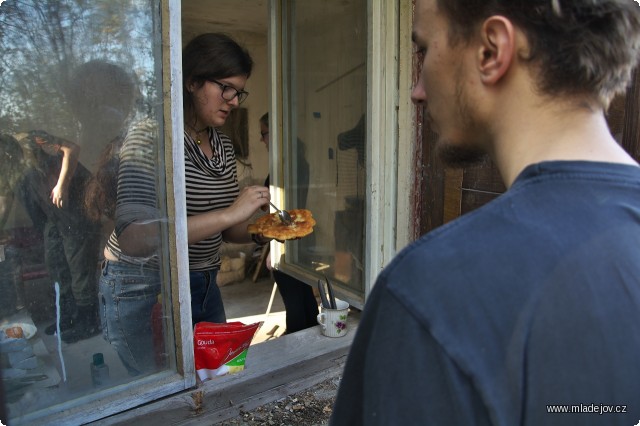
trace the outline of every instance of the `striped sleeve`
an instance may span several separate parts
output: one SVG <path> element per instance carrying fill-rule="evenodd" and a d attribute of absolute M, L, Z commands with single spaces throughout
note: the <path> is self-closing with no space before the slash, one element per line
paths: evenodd
<path fill-rule="evenodd" d="M 150 120 L 142 122 L 131 128 L 124 141 L 120 154 L 120 162 L 118 176 L 118 187 L 116 207 L 116 219 L 115 232 L 118 236 L 129 225 L 134 222 L 159 219 L 161 215 L 157 207 L 157 172 L 156 168 L 157 124 Z"/>

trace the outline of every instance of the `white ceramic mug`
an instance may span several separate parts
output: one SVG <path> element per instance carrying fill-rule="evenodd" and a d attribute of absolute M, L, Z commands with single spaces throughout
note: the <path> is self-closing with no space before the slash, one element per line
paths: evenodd
<path fill-rule="evenodd" d="M 321 328 L 322 334 L 329 337 L 341 337 L 347 334 L 347 320 L 349 304 L 346 302 L 335 298 L 337 309 L 333 309 L 321 307 L 321 313 L 317 315 L 317 321 Z"/>

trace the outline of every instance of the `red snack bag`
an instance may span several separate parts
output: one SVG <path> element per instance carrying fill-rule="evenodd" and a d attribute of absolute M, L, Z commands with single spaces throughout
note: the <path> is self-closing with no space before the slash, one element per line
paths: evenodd
<path fill-rule="evenodd" d="M 201 322 L 194 325 L 194 346 L 196 371 L 199 378 L 203 381 L 228 374 L 232 374 L 243 370 L 247 352 L 254 335 L 263 323 L 259 322 L 247 325 L 240 322 L 218 323 Z"/>

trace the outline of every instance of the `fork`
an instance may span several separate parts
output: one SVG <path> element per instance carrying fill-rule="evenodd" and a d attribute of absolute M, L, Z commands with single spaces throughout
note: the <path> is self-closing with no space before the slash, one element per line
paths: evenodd
<path fill-rule="evenodd" d="M 281 210 L 277 207 L 269 200 L 270 205 L 273 207 L 277 210 L 279 218 L 283 224 L 287 225 L 291 225 L 292 223 L 292 219 L 290 215 L 287 211 L 283 210 Z"/>

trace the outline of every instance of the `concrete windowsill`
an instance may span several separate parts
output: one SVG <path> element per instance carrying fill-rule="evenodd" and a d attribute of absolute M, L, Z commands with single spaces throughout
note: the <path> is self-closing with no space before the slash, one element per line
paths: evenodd
<path fill-rule="evenodd" d="M 112 425 L 121 424 L 152 425 L 165 424 L 201 424 L 204 420 L 211 424 L 238 416 L 241 411 L 247 411 L 306 389 L 328 378 L 335 377 L 341 373 L 359 321 L 359 311 L 352 310 L 349 315 L 347 336 L 339 338 L 329 338 L 320 334 L 319 327 L 315 327 L 251 346 L 248 352 L 244 371 L 202 383 L 198 387 L 101 420 L 95 423 Z"/>

